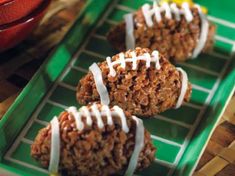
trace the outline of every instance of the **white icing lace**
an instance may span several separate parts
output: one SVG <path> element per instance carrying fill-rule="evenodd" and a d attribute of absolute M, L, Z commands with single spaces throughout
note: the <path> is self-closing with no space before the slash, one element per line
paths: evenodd
<path fill-rule="evenodd" d="M 199 37 L 197 45 L 193 52 L 192 57 L 193 59 L 197 57 L 200 53 L 204 47 L 206 43 L 207 39 L 207 37 L 209 30 L 209 23 L 206 17 L 203 13 L 200 6 L 199 5 L 195 5 L 195 6 L 198 10 L 201 20 L 201 26 L 200 37 Z"/>
<path fill-rule="evenodd" d="M 80 118 L 84 117 L 90 120 L 85 120 L 90 124 L 88 125 L 92 124 L 92 120 L 91 116 L 95 116 L 96 118 L 97 124 L 99 128 L 104 128 L 104 123 L 102 117 L 102 116 L 106 116 L 107 118 L 107 124 L 109 125 L 113 125 L 113 121 L 112 116 L 117 116 L 121 119 L 122 129 L 125 133 L 129 133 L 129 128 L 127 124 L 127 120 L 125 114 L 121 108 L 117 106 L 115 106 L 111 109 L 107 106 L 106 105 L 102 105 L 100 111 L 99 109 L 95 103 L 91 105 L 91 111 L 85 106 L 80 108 L 78 111 L 76 107 L 69 107 L 66 111 L 75 119 L 76 125 L 76 126 L 79 131 L 84 129 L 84 125 L 82 119 Z M 60 132 L 58 118 L 56 117 L 55 116 L 51 122 L 51 149 L 49 167 L 49 172 L 52 173 L 58 173 L 58 169 L 60 160 Z M 136 168 L 138 162 L 138 158 L 141 151 L 144 145 L 144 129 L 143 125 L 142 120 L 141 120 L 134 116 L 131 117 L 136 121 L 136 123 L 135 146 L 129 164 L 126 174 L 128 176 L 133 174 Z"/>
<path fill-rule="evenodd" d="M 51 143 L 50 158 L 49 167 L 48 169 L 50 173 L 56 174 L 58 171 L 60 155 L 60 131 L 58 119 L 57 117 L 54 117 L 50 123 L 51 123 Z"/>
<path fill-rule="evenodd" d="M 175 3 L 169 4 L 165 2 L 160 6 L 155 2 L 154 1 L 153 8 L 148 4 L 144 4 L 142 7 L 142 11 L 145 19 L 145 21 L 148 27 L 152 27 L 153 25 L 153 20 L 152 16 L 154 15 L 157 22 L 159 22 L 162 20 L 161 13 L 164 12 L 165 12 L 165 17 L 168 19 L 172 19 L 172 12 L 178 22 L 181 18 L 181 15 L 184 15 L 186 20 L 188 23 L 192 21 L 193 20 L 193 16 L 188 4 L 186 2 L 182 4 L 182 8 L 180 10 Z"/>
<path fill-rule="evenodd" d="M 187 92 L 188 82 L 188 77 L 186 72 L 181 68 L 177 67 L 177 69 L 181 74 L 182 79 L 181 83 L 181 87 L 180 96 L 178 98 L 177 102 L 175 106 L 175 108 L 179 108 L 182 104 L 186 93 Z"/>
<path fill-rule="evenodd" d="M 131 13 L 124 15 L 124 18 L 126 26 L 125 25 L 126 33 L 126 40 L 125 38 L 126 44 L 126 49 L 134 49 L 135 47 L 135 38 L 133 34 L 134 29 L 133 14 Z"/>
<path fill-rule="evenodd" d="M 131 117 L 136 121 L 136 128 L 135 145 L 134 150 L 130 159 L 130 161 L 128 167 L 124 176 L 131 176 L 133 175 L 138 163 L 138 159 L 141 152 L 144 146 L 144 130 L 143 121 L 140 119 L 134 116 Z"/>
<path fill-rule="evenodd" d="M 102 73 L 100 69 L 96 63 L 93 63 L 89 68 L 90 71 L 92 72 L 93 76 L 96 86 L 98 92 L 100 96 L 101 104 L 106 105 L 108 105 L 110 102 L 109 96 L 106 86 L 104 85 L 103 80 Z"/>
<path fill-rule="evenodd" d="M 189 24 L 193 19 L 193 15 L 191 11 L 188 3 L 186 2 L 182 4 L 181 9 L 179 9 L 175 3 L 171 3 L 170 5 L 166 2 L 161 5 L 163 6 L 159 6 L 155 1 L 153 4 L 153 8 L 148 4 L 144 4 L 142 7 L 142 12 L 144 16 L 145 20 L 146 23 L 148 27 L 152 27 L 154 23 L 153 24 L 153 20 L 152 16 L 154 15 L 157 22 L 160 22 L 162 19 L 161 13 L 165 11 L 165 17 L 169 19 L 171 19 L 173 13 L 176 20 L 179 21 L 181 20 L 181 15 L 184 15 L 186 20 Z M 201 8 L 199 5 L 195 5 L 195 6 L 198 10 L 201 21 L 201 29 L 199 38 L 197 44 L 193 51 L 191 58 L 196 58 L 200 53 L 204 47 L 206 43 L 208 33 L 209 29 L 209 24 L 207 19 L 205 15 L 202 13 Z M 133 19 L 133 14 L 128 14 L 124 16 L 124 17 L 126 25 L 126 39 L 125 41 L 126 45 L 126 49 L 131 49 L 135 48 L 134 26 Z"/>
<path fill-rule="evenodd" d="M 132 57 L 130 58 L 124 58 L 124 54 L 122 53 L 119 54 L 119 60 L 114 61 L 112 62 L 110 57 L 107 57 L 106 60 L 107 64 L 109 68 L 109 76 L 115 77 L 116 76 L 116 72 L 114 68 L 112 68 L 116 65 L 122 64 L 121 65 L 121 67 L 125 69 L 126 63 L 128 62 L 132 62 L 132 68 L 134 71 L 137 67 L 137 61 L 141 60 L 146 61 L 146 67 L 149 68 L 151 62 L 155 62 L 155 67 L 158 71 L 161 68 L 159 60 L 159 54 L 157 50 L 154 50 L 151 55 L 149 53 L 145 53 L 142 55 L 138 56 L 137 57 L 135 52 L 131 52 Z"/>

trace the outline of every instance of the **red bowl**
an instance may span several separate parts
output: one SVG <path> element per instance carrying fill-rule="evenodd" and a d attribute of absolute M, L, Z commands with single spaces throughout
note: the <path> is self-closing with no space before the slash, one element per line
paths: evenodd
<path fill-rule="evenodd" d="M 1 25 L 13 22 L 26 16 L 33 12 L 44 0 L 0 0 L 0 25 Z"/>
<path fill-rule="evenodd" d="M 33 12 L 29 15 L 21 19 L 9 24 L 3 25 L 0 26 L 0 52 L 1 52 L 13 47 L 19 43 L 26 38 L 39 23 L 42 18 L 44 15 L 51 1 L 52 0 L 44 0 L 44 2 Z"/>

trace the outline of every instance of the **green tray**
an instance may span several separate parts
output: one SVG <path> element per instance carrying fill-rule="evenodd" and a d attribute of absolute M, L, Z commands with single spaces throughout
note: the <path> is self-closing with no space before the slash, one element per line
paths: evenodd
<path fill-rule="evenodd" d="M 9 172 L 24 176 L 31 175 L 43 176 L 48 174 L 47 170 L 40 167 L 40 165 L 30 157 L 30 147 L 39 129 L 48 124 L 52 117 L 68 106 L 77 104 L 75 97 L 76 85 L 78 81 L 87 71 L 89 65 L 95 62 L 117 53 L 105 39 L 105 35 L 109 28 L 122 19 L 123 14 L 127 13 L 136 9 L 146 2 L 151 2 L 146 0 L 117 0 L 113 1 L 109 0 L 102 0 L 94 1 L 90 0 L 81 13 L 78 19 L 70 31 L 33 78 L 18 97 L 7 113 L 0 122 L 0 173 Z M 197 2 L 205 6 L 209 9 L 209 19 L 217 25 L 217 29 L 216 40 L 213 52 L 209 54 L 201 55 L 195 60 L 191 60 L 185 63 L 177 64 L 186 70 L 193 85 L 193 91 L 191 101 L 180 108 L 176 110 L 170 110 L 155 117 L 149 120 L 144 120 L 145 127 L 151 132 L 153 142 L 158 149 L 154 163 L 147 169 L 137 175 L 155 176 L 176 175 L 191 175 L 213 131 L 231 96 L 235 86 L 235 61 L 232 56 L 235 49 L 235 6 L 232 6 L 234 0 L 221 0 L 211 1 L 201 0 Z"/>

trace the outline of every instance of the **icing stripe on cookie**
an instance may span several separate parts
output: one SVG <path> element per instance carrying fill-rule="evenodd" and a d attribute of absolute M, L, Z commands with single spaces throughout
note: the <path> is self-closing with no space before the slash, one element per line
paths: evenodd
<path fill-rule="evenodd" d="M 186 93 L 187 92 L 188 82 L 188 77 L 186 72 L 181 68 L 177 67 L 177 69 L 181 74 L 182 79 L 180 80 L 182 80 L 181 83 L 181 89 L 180 94 L 178 98 L 177 102 L 175 106 L 175 108 L 179 108 L 182 104 Z"/>
<path fill-rule="evenodd" d="M 135 141 L 135 145 L 134 150 L 130 159 L 130 161 L 128 167 L 126 171 L 125 176 L 129 176 L 133 175 L 138 163 L 138 160 L 140 153 L 142 150 L 144 146 L 144 130 L 143 121 L 140 119 L 134 116 L 131 117 L 136 121 L 136 128 Z"/>
<path fill-rule="evenodd" d="M 195 7 L 197 7 L 201 20 L 201 26 L 200 37 L 199 37 L 197 45 L 193 52 L 192 57 L 192 58 L 196 58 L 200 53 L 204 47 L 206 43 L 207 37 L 209 30 L 209 25 L 208 21 L 206 17 L 203 13 L 199 5 L 195 5 Z"/>
<path fill-rule="evenodd" d="M 126 48 L 127 50 L 130 49 L 134 49 L 135 47 L 135 39 L 133 31 L 134 33 L 134 25 L 133 18 L 133 14 L 129 13 L 129 14 L 124 15 L 124 18 L 126 26 L 125 28 L 126 30 L 126 36 L 125 40 L 126 44 Z"/>
<path fill-rule="evenodd" d="M 102 73 L 100 69 L 96 63 L 93 63 L 89 68 L 90 71 L 92 72 L 94 80 L 95 80 L 96 87 L 100 97 L 101 103 L 101 104 L 106 105 L 108 105 L 110 102 L 109 95 L 107 89 L 104 84 L 103 82 Z"/>
<path fill-rule="evenodd" d="M 58 171 L 60 156 L 60 130 L 58 118 L 55 116 L 50 123 L 51 123 L 51 147 L 50 156 L 49 169 L 48 169 L 50 173 L 52 173 L 56 174 Z"/>

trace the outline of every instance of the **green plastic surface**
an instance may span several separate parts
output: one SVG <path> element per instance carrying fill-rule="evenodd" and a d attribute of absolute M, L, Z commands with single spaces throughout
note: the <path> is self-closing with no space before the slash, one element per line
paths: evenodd
<path fill-rule="evenodd" d="M 88 67 L 94 62 L 102 61 L 107 56 L 111 56 L 117 53 L 106 40 L 105 36 L 110 27 L 122 20 L 123 14 L 131 12 L 137 9 L 144 3 L 151 1 L 145 0 L 140 1 L 132 0 L 105 0 L 101 1 L 89 1 L 78 19 L 70 31 L 22 92 L 0 122 L 0 168 L 7 170 L 19 175 L 34 175 L 43 176 L 48 174 L 47 170 L 43 168 L 34 160 L 30 156 L 30 146 L 39 129 L 47 125 L 54 115 L 58 115 L 62 110 L 68 106 L 75 105 L 79 107 L 75 99 L 76 87 L 78 81 L 82 76 L 86 74 Z M 167 111 L 151 119 L 144 120 L 145 127 L 151 132 L 151 136 L 154 144 L 158 149 L 154 163 L 148 168 L 136 175 L 154 176 L 177 175 L 188 175 L 192 174 L 205 146 L 215 127 L 218 120 L 231 96 L 235 86 L 235 61 L 233 55 L 235 48 L 235 6 L 231 6 L 233 0 L 218 0 L 214 1 L 198 0 L 197 2 L 206 6 L 209 10 L 209 19 L 217 25 L 217 33 L 215 37 L 216 42 L 212 53 L 200 55 L 197 59 L 176 64 L 186 70 L 190 80 L 193 84 L 193 88 L 192 97 L 189 103 L 184 104 L 180 109 Z"/>

